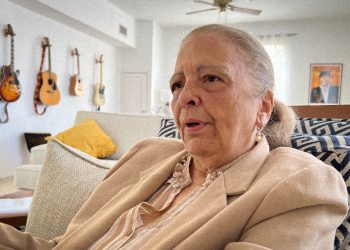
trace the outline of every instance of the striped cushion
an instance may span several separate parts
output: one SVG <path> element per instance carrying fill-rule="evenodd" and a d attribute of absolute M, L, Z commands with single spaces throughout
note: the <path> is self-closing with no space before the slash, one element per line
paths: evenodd
<path fill-rule="evenodd" d="M 161 120 L 161 124 L 160 129 L 158 135 L 160 137 L 177 138 L 181 138 L 176 126 L 175 122 L 173 118 L 164 118 Z"/>
<path fill-rule="evenodd" d="M 350 136 L 350 119 L 331 119 L 311 118 L 300 118 L 297 120 L 297 124 L 294 132 L 296 133 L 314 135 L 320 136 L 321 135 L 341 135 Z"/>
<path fill-rule="evenodd" d="M 341 173 L 346 184 L 349 195 L 348 199 L 349 205 L 350 203 L 350 136 L 337 136 L 333 135 L 325 136 L 315 136 L 304 134 L 293 134 L 291 138 L 291 147 L 310 153 L 327 164 L 331 165 L 335 168 Z M 338 228 L 336 232 L 335 242 L 334 243 L 335 249 L 345 249 L 344 240 L 350 236 L 350 211 L 349 211 L 344 221 Z"/>

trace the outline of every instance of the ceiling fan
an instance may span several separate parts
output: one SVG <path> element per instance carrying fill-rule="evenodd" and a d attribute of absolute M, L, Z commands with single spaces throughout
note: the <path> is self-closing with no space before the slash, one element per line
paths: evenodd
<path fill-rule="evenodd" d="M 212 8 L 184 13 L 188 15 L 193 14 L 204 12 L 212 10 L 218 10 L 221 12 L 227 11 L 225 10 L 228 9 L 232 11 L 235 11 L 248 14 L 258 15 L 263 11 L 259 10 L 246 8 L 238 7 L 229 3 L 233 1 L 231 0 L 214 0 L 213 3 L 208 2 L 200 0 L 194 0 L 194 2 L 200 3 L 212 6 L 215 6 Z"/>

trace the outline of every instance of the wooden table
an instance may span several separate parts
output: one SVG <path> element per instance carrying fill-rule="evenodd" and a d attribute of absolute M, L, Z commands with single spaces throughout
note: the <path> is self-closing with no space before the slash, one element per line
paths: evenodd
<path fill-rule="evenodd" d="M 3 223 L 10 225 L 17 228 L 21 227 L 26 225 L 28 211 L 23 211 L 25 212 L 11 212 L 13 213 L 0 212 L 0 222 Z M 0 204 L 2 199 L 12 199 L 19 198 L 30 197 L 34 194 L 33 193 L 32 191 L 17 191 L 19 192 L 11 193 L 6 195 L 0 196 Z"/>

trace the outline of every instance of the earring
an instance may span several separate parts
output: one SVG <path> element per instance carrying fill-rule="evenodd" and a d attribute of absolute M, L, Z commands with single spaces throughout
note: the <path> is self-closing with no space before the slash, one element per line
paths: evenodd
<path fill-rule="evenodd" d="M 257 143 L 259 143 L 262 139 L 262 133 L 260 132 L 261 128 L 258 127 L 257 130 L 255 141 Z"/>

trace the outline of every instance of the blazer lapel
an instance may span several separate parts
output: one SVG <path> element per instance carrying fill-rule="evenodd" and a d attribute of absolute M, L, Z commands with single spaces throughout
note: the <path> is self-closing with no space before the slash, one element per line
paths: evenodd
<path fill-rule="evenodd" d="M 182 211 L 163 229 L 141 248 L 144 249 L 169 249 L 178 246 L 182 249 L 189 249 L 193 248 L 193 241 L 187 238 L 196 237 L 197 230 L 216 216 L 228 205 L 228 196 L 238 195 L 247 191 L 250 185 L 259 171 L 269 152 L 269 147 L 264 136 L 263 140 L 250 151 L 243 155 L 233 162 L 231 166 L 221 175 L 198 197 L 187 207 Z M 210 233 L 205 235 L 210 235 Z"/>
<path fill-rule="evenodd" d="M 108 205 L 112 207 L 114 211 L 119 211 L 114 213 L 114 215 L 117 219 L 126 208 L 130 208 L 144 201 L 151 195 L 167 180 L 173 172 L 175 164 L 179 162 L 182 157 L 186 154 L 185 149 L 179 153 L 160 163 L 151 168 L 144 171 L 140 173 L 140 181 L 133 186 L 128 192 L 126 196 L 124 193 L 123 197 L 116 196 L 112 198 Z M 104 212 L 101 213 L 104 214 Z"/>
<path fill-rule="evenodd" d="M 190 245 L 194 243 L 190 238 L 198 236 L 197 231 L 204 225 L 216 217 L 227 205 L 227 195 L 234 195 L 245 192 L 253 180 L 259 169 L 262 162 L 261 157 L 266 150 L 258 149 L 260 144 L 266 143 L 264 138 L 253 150 L 235 161 L 232 166 L 216 179 L 206 190 L 181 212 L 164 228 L 142 247 L 144 249 L 166 249 L 173 248 L 177 246 L 186 246 L 186 242 Z M 103 207 L 82 225 L 78 228 L 79 233 L 73 232 L 65 239 L 66 245 L 62 242 L 62 246 L 69 246 L 73 248 L 76 246 L 73 242 L 82 242 L 101 237 L 112 225 L 122 212 L 144 201 L 151 195 L 169 178 L 173 171 L 174 167 L 186 153 L 184 150 L 169 158 L 140 174 L 141 178 L 138 183 L 121 191 L 116 195 Z M 257 160 L 253 158 L 259 156 Z M 202 233 L 198 237 L 203 237 Z"/>
<path fill-rule="evenodd" d="M 182 211 L 164 228 L 142 247 L 142 249 L 170 249 L 175 246 L 190 234 L 209 220 L 216 214 L 227 206 L 227 199 L 223 176 L 221 175 L 198 197 L 192 202 Z"/>
<path fill-rule="evenodd" d="M 263 135 L 262 141 L 258 144 L 251 150 L 236 159 L 232 166 L 223 173 L 225 181 L 225 185 L 228 196 L 241 194 L 247 191 L 260 169 L 266 159 L 269 152 L 269 147 L 265 137 Z"/>
<path fill-rule="evenodd" d="M 122 190 L 117 194 L 111 198 L 109 202 L 107 203 L 97 212 L 76 230 L 59 243 L 63 247 L 72 248 L 79 247 L 73 242 L 85 242 L 89 245 L 94 242 L 86 242 L 92 239 L 99 239 L 104 233 L 108 231 L 120 215 L 125 211 L 144 201 L 158 189 L 169 177 L 173 172 L 175 164 L 179 162 L 182 156 L 186 154 L 185 150 L 184 150 L 156 165 L 153 168 L 140 173 L 140 181 L 133 186 L 128 187 L 124 190 Z"/>

